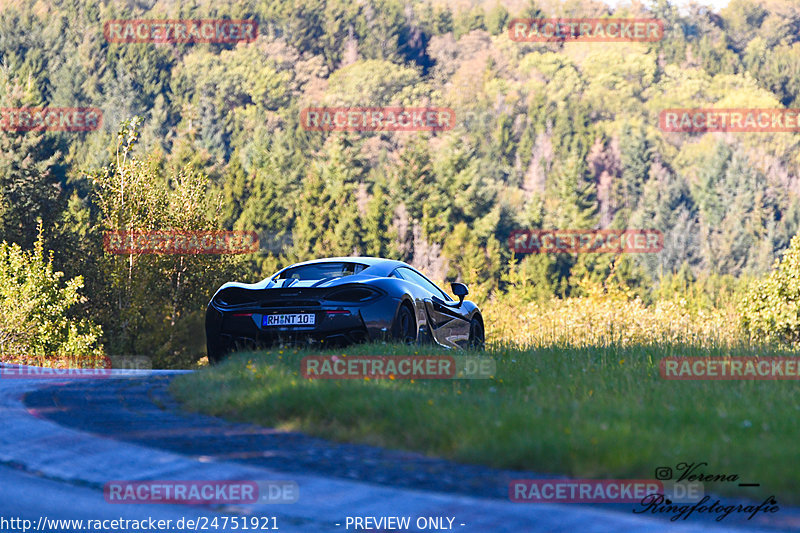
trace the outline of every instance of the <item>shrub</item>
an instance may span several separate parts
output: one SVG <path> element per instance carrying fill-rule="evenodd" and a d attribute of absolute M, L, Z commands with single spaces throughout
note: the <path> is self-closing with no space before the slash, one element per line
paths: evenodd
<path fill-rule="evenodd" d="M 0 360 L 6 362 L 31 363 L 53 366 L 67 362 L 70 366 L 94 366 L 102 361 L 103 350 L 98 341 L 102 334 L 101 328 L 87 319 L 71 316 L 71 309 L 84 300 L 79 291 L 83 288 L 83 279 L 79 276 L 62 283 L 63 272 L 53 271 L 52 253 L 46 258 L 44 253 L 41 231 L 32 251 L 24 250 L 17 244 L 0 243 Z"/>
<path fill-rule="evenodd" d="M 800 341 L 800 234 L 794 237 L 782 258 L 776 262 L 772 272 L 764 279 L 754 284 L 742 300 L 740 308 L 742 324 L 752 340 L 769 342 L 794 343 Z"/>

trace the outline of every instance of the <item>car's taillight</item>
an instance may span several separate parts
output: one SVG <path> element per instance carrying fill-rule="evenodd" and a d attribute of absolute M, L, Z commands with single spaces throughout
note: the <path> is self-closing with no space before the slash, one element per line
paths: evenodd
<path fill-rule="evenodd" d="M 347 287 L 333 292 L 325 297 L 325 300 L 330 301 L 356 303 L 361 303 L 370 301 L 378 298 L 383 294 L 368 287 Z"/>
<path fill-rule="evenodd" d="M 246 289 L 236 288 L 231 288 L 222 291 L 217 294 L 214 299 L 215 302 L 221 305 L 228 306 L 255 303 L 258 301 L 252 291 Z"/>

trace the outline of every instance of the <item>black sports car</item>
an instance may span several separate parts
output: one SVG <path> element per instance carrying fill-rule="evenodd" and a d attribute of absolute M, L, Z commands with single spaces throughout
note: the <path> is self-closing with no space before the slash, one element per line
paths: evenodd
<path fill-rule="evenodd" d="M 297 342 L 339 344 L 388 339 L 407 343 L 432 342 L 448 347 L 484 348 L 484 325 L 480 311 L 474 303 L 464 299 L 469 289 L 462 283 L 450 284 L 456 301 L 416 270 L 404 262 L 370 257 L 342 257 L 316 260 L 293 265 L 256 284 L 229 282 L 218 289 L 208 305 L 206 317 L 206 333 L 209 362 L 217 362 L 228 352 L 238 346 L 270 345 L 279 342 Z"/>

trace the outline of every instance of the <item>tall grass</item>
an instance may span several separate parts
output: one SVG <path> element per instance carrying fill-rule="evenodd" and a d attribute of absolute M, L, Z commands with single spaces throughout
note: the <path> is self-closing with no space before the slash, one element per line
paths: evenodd
<path fill-rule="evenodd" d="M 624 289 L 593 285 L 585 287 L 586 296 L 562 299 L 554 298 L 549 301 L 520 304 L 508 296 L 493 299 L 482 307 L 486 322 L 487 342 L 524 348 L 536 348 L 552 346 L 587 347 L 664 345 L 680 345 L 707 348 L 740 346 L 748 343 L 734 305 L 727 305 L 722 308 L 700 308 L 683 298 L 660 299 L 648 305 Z"/>
<path fill-rule="evenodd" d="M 589 478 L 651 479 L 657 467 L 707 461 L 703 472 L 737 474 L 743 482 L 761 483 L 760 488 L 741 488 L 735 483 L 711 483 L 704 486 L 707 492 L 756 498 L 776 495 L 782 504 L 800 502 L 800 481 L 786 472 L 793 463 L 800 432 L 800 391 L 793 381 L 672 381 L 661 378 L 658 366 L 664 356 L 718 356 L 726 350 L 666 345 L 629 347 L 611 346 L 586 348 L 550 346 L 523 350 L 493 346 L 484 355 L 496 360 L 496 374 L 489 379 L 455 380 L 311 380 L 301 377 L 301 358 L 320 352 L 275 349 L 263 352 L 235 354 L 221 365 L 176 378 L 171 389 L 187 408 L 271 427 L 295 430 L 330 439 L 418 451 L 459 461 L 496 467 Z M 449 352 L 431 347 L 372 344 L 337 351 L 335 355 L 442 355 Z M 764 355 L 760 350 L 742 350 L 739 355 Z"/>

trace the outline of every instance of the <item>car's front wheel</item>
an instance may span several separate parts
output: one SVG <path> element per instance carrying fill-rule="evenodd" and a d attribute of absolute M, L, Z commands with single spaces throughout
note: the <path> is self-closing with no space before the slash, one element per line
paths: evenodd
<path fill-rule="evenodd" d="M 473 317 L 470 323 L 470 330 L 468 346 L 469 348 L 479 350 L 484 350 L 485 344 L 485 337 L 483 325 L 480 319 L 476 317 Z"/>

